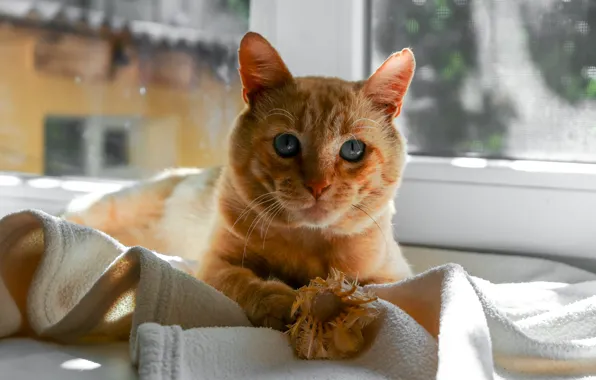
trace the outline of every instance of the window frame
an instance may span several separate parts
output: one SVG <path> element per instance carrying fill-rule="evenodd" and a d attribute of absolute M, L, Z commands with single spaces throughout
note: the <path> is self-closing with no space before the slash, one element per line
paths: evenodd
<path fill-rule="evenodd" d="M 113 178 L 137 178 L 141 172 L 140 168 L 134 166 L 132 162 L 134 159 L 134 141 L 139 141 L 142 137 L 142 118 L 137 116 L 91 116 L 85 118 L 85 134 L 86 171 L 90 177 Z M 120 131 L 127 134 L 127 151 L 129 162 L 127 165 L 109 166 L 103 161 L 103 157 L 100 151 L 103 150 L 105 134 L 109 131 Z"/>

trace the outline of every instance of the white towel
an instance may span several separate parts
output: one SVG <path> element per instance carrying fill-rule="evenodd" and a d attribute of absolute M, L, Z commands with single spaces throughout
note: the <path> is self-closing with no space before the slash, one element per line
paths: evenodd
<path fill-rule="evenodd" d="M 149 379 L 190 379 L 194 378 L 217 379 L 424 379 L 577 379 L 596 374 L 596 320 L 595 307 L 596 281 L 571 285 L 548 283 L 495 285 L 467 275 L 459 265 L 445 265 L 422 274 L 404 283 L 370 287 L 387 301 L 382 301 L 383 314 L 369 332 L 370 347 L 359 358 L 341 362 L 306 362 L 295 358 L 283 334 L 268 330 L 241 327 L 233 328 L 203 328 L 183 330 L 176 326 L 164 326 L 147 323 L 138 328 L 138 343 L 135 354 L 142 377 Z"/>
<path fill-rule="evenodd" d="M 20 333 L 64 342 L 101 341 L 127 338 L 129 332 L 132 357 L 142 379 L 476 379 L 585 379 L 596 374 L 596 280 L 573 284 L 540 282 L 520 284 L 495 284 L 469 275 L 458 265 L 449 264 L 429 270 L 407 281 L 369 288 L 380 296 L 381 315 L 366 331 L 367 348 L 357 358 L 345 361 L 303 361 L 294 357 L 286 336 L 276 331 L 252 327 L 239 307 L 219 292 L 177 269 L 158 255 L 140 247 L 127 248 L 100 232 L 72 224 L 37 211 L 28 211 L 9 215 L 0 221 L 0 337 Z"/>

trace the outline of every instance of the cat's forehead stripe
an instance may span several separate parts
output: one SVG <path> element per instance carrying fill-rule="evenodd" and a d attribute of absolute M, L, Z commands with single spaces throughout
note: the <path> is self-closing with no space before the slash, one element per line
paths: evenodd
<path fill-rule="evenodd" d="M 314 133 L 323 138 L 336 138 L 346 132 L 346 128 L 351 130 L 350 120 L 354 119 L 354 110 L 351 106 L 353 102 L 347 102 L 343 99 L 338 98 L 336 102 L 333 102 L 334 99 L 330 99 L 331 97 L 318 94 L 310 94 L 303 109 L 303 114 L 299 115 L 302 120 L 300 131 Z"/>

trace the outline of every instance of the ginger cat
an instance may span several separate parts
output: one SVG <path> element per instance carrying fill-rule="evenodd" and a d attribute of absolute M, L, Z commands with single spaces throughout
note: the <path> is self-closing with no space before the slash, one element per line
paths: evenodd
<path fill-rule="evenodd" d="M 349 82 L 334 78 L 312 77 L 294 78 L 275 49 L 258 33 L 247 33 L 241 41 L 239 52 L 240 74 L 246 108 L 238 117 L 229 140 L 229 163 L 225 168 L 181 174 L 176 172 L 118 193 L 109 195 L 79 210 L 70 209 L 65 218 L 100 229 L 129 245 L 142 245 L 160 252 L 190 258 L 194 254 L 179 241 L 188 242 L 193 228 L 202 225 L 202 239 L 191 245 L 199 262 L 197 276 L 240 304 L 254 324 L 283 330 L 290 321 L 290 310 L 295 298 L 295 290 L 317 276 L 326 277 L 331 268 L 336 268 L 363 284 L 393 282 L 411 275 L 410 269 L 392 235 L 393 200 L 400 182 L 405 161 L 405 141 L 392 122 L 399 114 L 415 69 L 414 55 L 408 48 L 390 56 L 367 81 Z M 216 183 L 215 196 L 212 184 L 194 192 L 193 186 Z M 124 215 L 120 207 L 135 211 Z M 208 201 L 216 196 L 215 207 Z M 136 213 L 154 216 L 141 218 Z M 134 199 L 151 200 L 140 203 Z"/>

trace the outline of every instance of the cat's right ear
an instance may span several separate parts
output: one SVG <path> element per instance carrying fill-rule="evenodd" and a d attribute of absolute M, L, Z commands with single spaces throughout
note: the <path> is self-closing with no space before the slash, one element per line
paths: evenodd
<path fill-rule="evenodd" d="M 238 53 L 239 57 L 239 72 L 243 88 L 243 99 L 247 104 L 253 95 L 263 90 L 281 87 L 294 79 L 285 64 L 276 50 L 264 37 L 257 33 L 253 32 L 247 32 L 241 40 Z"/>

